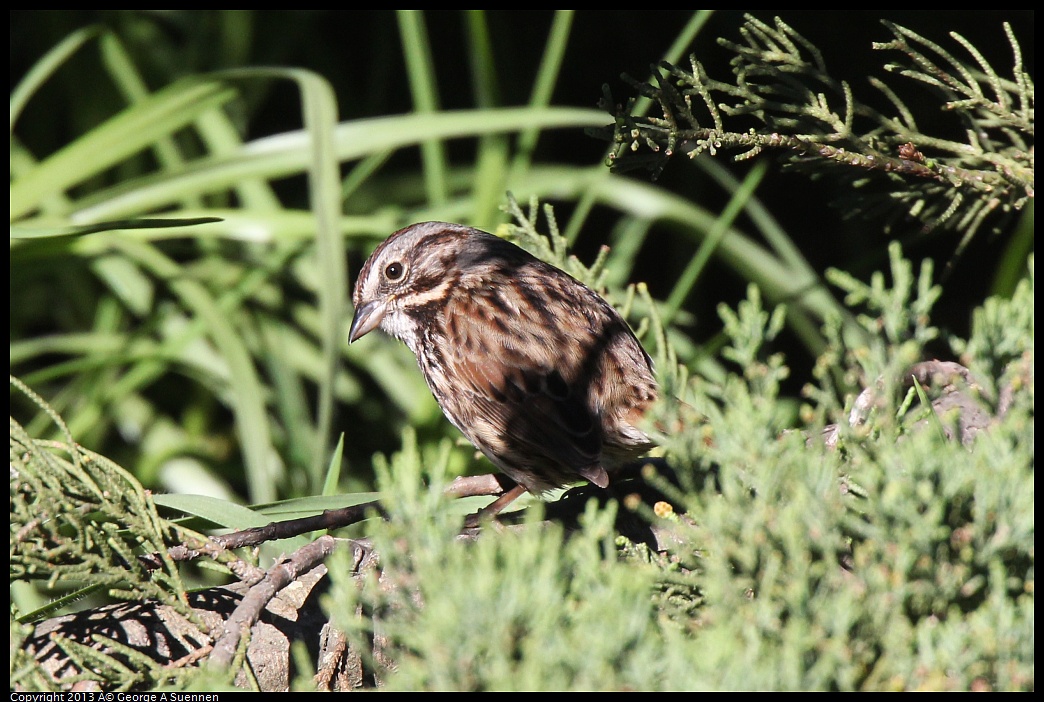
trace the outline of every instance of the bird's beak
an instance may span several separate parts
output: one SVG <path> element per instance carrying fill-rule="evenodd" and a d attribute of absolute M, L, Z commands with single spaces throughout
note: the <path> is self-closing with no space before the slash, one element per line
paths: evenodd
<path fill-rule="evenodd" d="M 385 316 L 386 310 L 386 306 L 384 302 L 380 300 L 375 300 L 366 303 L 357 308 L 349 332 L 349 343 L 353 342 L 365 335 L 377 327 Z"/>

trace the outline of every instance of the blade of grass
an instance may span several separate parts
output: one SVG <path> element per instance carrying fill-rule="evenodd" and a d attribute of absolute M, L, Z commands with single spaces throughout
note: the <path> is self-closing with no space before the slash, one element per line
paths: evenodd
<path fill-rule="evenodd" d="M 70 34 L 32 66 L 19 83 L 12 89 L 10 101 L 10 130 L 13 135 L 15 125 L 24 107 L 41 86 L 74 54 L 89 41 L 99 35 L 104 30 L 97 26 L 88 26 Z"/>
<path fill-rule="evenodd" d="M 710 18 L 714 11 L 706 10 L 701 10 L 695 12 L 679 33 L 675 40 L 664 54 L 662 59 L 672 64 L 678 64 L 684 55 L 689 51 L 699 32 Z M 640 96 L 635 102 L 632 114 L 636 115 L 645 115 L 653 103 L 652 97 Z"/>
<path fill-rule="evenodd" d="M 433 71 L 434 63 L 422 10 L 398 10 L 396 14 L 400 30 L 402 47 L 415 112 L 424 115 L 436 113 L 439 108 L 437 81 Z M 421 143 L 422 165 L 428 200 L 435 203 L 444 202 L 448 196 L 445 180 L 447 166 L 444 146 L 439 138 L 428 138 Z"/>
<path fill-rule="evenodd" d="M 178 264 L 147 243 L 120 237 L 111 237 L 112 246 L 131 258 L 160 279 L 165 280 L 184 305 L 206 325 L 207 333 L 229 366 L 230 382 L 228 402 L 235 416 L 239 442 L 244 459 L 251 501 L 270 501 L 275 495 L 276 468 L 279 464 L 278 454 L 272 442 L 266 412 L 263 387 L 250 355 L 229 317 L 204 286 L 196 281 L 184 277 Z"/>
<path fill-rule="evenodd" d="M 346 252 L 343 238 L 340 234 L 341 190 L 339 164 L 335 156 L 334 133 L 338 119 L 336 100 L 329 82 L 314 72 L 295 69 L 267 69 L 259 73 L 265 77 L 293 80 L 300 90 L 305 131 L 309 134 L 307 167 L 310 203 L 316 226 L 316 254 L 320 276 L 316 287 L 322 324 L 320 335 L 324 362 L 324 371 L 318 382 L 319 391 L 314 450 L 310 465 L 311 485 L 317 491 L 321 485 L 326 456 L 332 435 L 333 407 L 333 386 L 341 356 L 339 350 L 345 313 L 344 306 L 347 290 Z M 260 69 L 248 69 L 247 75 L 257 78 Z M 230 72 L 234 78 L 240 72 Z"/>
<path fill-rule="evenodd" d="M 121 185 L 88 196 L 77 202 L 78 210 L 72 218 L 84 223 L 103 218 L 127 217 L 176 203 L 190 193 L 208 193 L 231 187 L 241 179 L 255 177 L 276 178 L 302 172 L 308 163 L 308 133 L 301 131 L 293 131 L 249 142 L 235 154 L 222 154 L 200 159 L 175 172 L 152 174 L 129 180 Z M 425 115 L 403 115 L 343 122 L 336 127 L 332 154 L 339 161 L 347 161 L 436 139 L 465 138 L 486 134 L 515 132 L 535 125 L 541 128 L 580 128 L 590 126 L 604 126 L 607 117 L 600 111 L 575 108 L 503 108 L 495 110 L 454 111 Z"/>
<path fill-rule="evenodd" d="M 235 97 L 236 92 L 223 82 L 201 77 L 192 77 L 179 81 L 137 104 L 129 107 L 44 160 L 35 168 L 13 182 L 10 187 L 11 221 L 15 221 L 39 206 L 40 202 L 51 194 L 58 193 L 95 175 L 139 152 L 160 138 L 188 124 L 198 115 L 226 103 Z"/>
<path fill-rule="evenodd" d="M 690 294 L 700 274 L 739 214 L 746 206 L 767 171 L 768 161 L 762 160 L 755 164 L 744 180 L 741 186 L 733 191 L 732 197 L 707 233 L 695 255 L 691 259 L 679 277 L 665 303 L 661 314 L 664 325 L 670 325 L 674 317 Z"/>
<path fill-rule="evenodd" d="M 54 237 L 77 236 L 120 229 L 122 230 L 168 228 L 177 228 L 217 222 L 222 221 L 216 217 L 198 217 L 188 218 L 173 217 L 169 218 L 149 218 L 120 220 L 83 225 L 70 225 L 31 227 L 14 225 L 10 227 L 10 238 L 14 240 L 33 239 Z"/>
<path fill-rule="evenodd" d="M 148 97 L 151 93 L 123 44 L 115 34 L 108 32 L 99 37 L 103 62 L 116 86 L 131 104 L 140 102 Z M 242 142 L 231 120 L 221 110 L 211 110 L 199 116 L 194 123 L 195 131 L 211 153 L 229 153 L 239 148 Z M 261 179 L 243 180 L 235 186 L 237 200 L 244 209 L 278 209 L 280 204 L 272 189 Z M 169 136 L 157 139 L 153 147 L 158 161 L 165 168 L 181 165 L 185 160 L 176 142 Z M 190 199 L 182 204 L 187 207 L 197 207 L 203 204 L 194 199 Z"/>
<path fill-rule="evenodd" d="M 479 137 L 473 193 L 474 205 L 469 221 L 480 225 L 492 227 L 499 216 L 499 208 L 506 186 L 507 163 L 510 150 L 510 142 L 505 134 L 492 134 Z M 467 45 L 471 78 L 477 109 L 492 109 L 500 105 L 498 82 L 493 47 L 485 12 L 481 10 L 466 10 L 465 15 Z"/>
<path fill-rule="evenodd" d="M 529 107 L 542 108 L 549 106 L 555 84 L 560 73 L 572 23 L 573 11 L 556 10 L 529 102 Z M 542 126 L 534 124 L 520 133 L 517 152 L 513 162 L 509 181 L 513 181 L 530 166 L 533 152 L 542 130 Z"/>

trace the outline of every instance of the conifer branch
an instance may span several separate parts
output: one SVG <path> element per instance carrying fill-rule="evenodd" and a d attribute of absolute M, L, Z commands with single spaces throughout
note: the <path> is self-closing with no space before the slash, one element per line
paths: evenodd
<path fill-rule="evenodd" d="M 868 83 L 883 95 L 891 109 L 884 113 L 859 100 L 850 84 L 831 77 L 822 52 L 778 17 L 772 26 L 747 15 L 739 43 L 722 39 L 718 42 L 732 53 L 733 82 L 713 80 L 694 55 L 687 69 L 663 62 L 652 84 L 624 78 L 639 94 L 658 103 L 662 116 L 635 116 L 628 106 L 614 105 L 607 87 L 601 105 L 612 113 L 615 121 L 598 134 L 617 145 L 608 160 L 614 168 L 647 167 L 657 176 L 670 157 L 681 152 L 693 158 L 705 152 L 733 151 L 735 160 L 750 159 L 769 149 L 785 153 L 788 163 L 820 176 L 829 165 L 846 167 L 829 173 L 854 188 L 883 182 L 891 221 L 903 215 L 920 219 L 926 231 L 941 225 L 970 236 L 988 221 L 995 232 L 1009 216 L 1033 199 L 1033 135 L 1034 85 L 1024 66 L 1020 47 L 1009 24 L 1003 28 L 1012 50 L 1013 64 L 1009 77 L 1001 76 L 972 44 L 955 32 L 950 35 L 969 58 L 959 58 L 938 44 L 894 23 L 882 22 L 894 38 L 873 45 L 874 50 L 898 52 L 902 58 L 884 66 L 886 71 L 923 84 L 941 100 L 940 109 L 957 117 L 964 136 L 963 142 L 920 131 L 915 112 L 884 79 L 869 75 Z M 735 125 L 752 119 L 756 125 L 744 130 Z M 862 192 L 867 199 L 882 198 L 881 193 Z M 860 211 L 873 211 L 873 203 L 865 202 Z"/>

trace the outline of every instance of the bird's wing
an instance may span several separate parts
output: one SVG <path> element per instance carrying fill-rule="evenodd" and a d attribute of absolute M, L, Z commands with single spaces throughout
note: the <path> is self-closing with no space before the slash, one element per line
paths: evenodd
<path fill-rule="evenodd" d="M 602 446 L 601 420 L 591 409 L 583 379 L 580 342 L 565 338 L 539 339 L 541 326 L 492 317 L 471 307 L 471 314 L 456 314 L 449 310 L 457 352 L 441 356 L 448 376 L 458 379 L 456 403 L 460 417 L 450 417 L 475 444 L 501 466 L 535 473 L 545 485 L 560 485 L 581 476 L 604 488 L 609 480 L 600 462 Z"/>

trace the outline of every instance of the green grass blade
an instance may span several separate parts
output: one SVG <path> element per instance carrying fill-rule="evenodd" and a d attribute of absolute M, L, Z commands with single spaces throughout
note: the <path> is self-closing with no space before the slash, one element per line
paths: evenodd
<path fill-rule="evenodd" d="M 69 35 L 37 61 L 33 66 L 12 90 L 10 101 L 10 130 L 13 135 L 15 125 L 24 107 L 41 86 L 74 54 L 89 41 L 99 35 L 103 30 L 95 25 L 75 31 Z"/>
<path fill-rule="evenodd" d="M 439 108 L 437 81 L 433 71 L 434 62 L 422 10 L 398 10 L 397 14 L 408 79 L 415 112 L 424 115 L 434 114 Z M 444 146 L 438 138 L 428 138 L 421 143 L 422 165 L 428 200 L 434 202 L 444 202 L 448 195 L 445 183 L 447 166 Z"/>
<path fill-rule="evenodd" d="M 32 211 L 45 198 L 84 181 L 146 148 L 160 138 L 186 125 L 200 114 L 226 103 L 236 95 L 235 91 L 221 81 L 194 77 L 179 81 L 143 101 L 124 110 L 87 134 L 69 144 L 43 161 L 34 169 L 12 183 L 10 189 L 12 222 Z"/>
<path fill-rule="evenodd" d="M 191 194 L 213 192 L 232 187 L 242 179 L 255 177 L 276 178 L 303 172 L 309 161 L 309 135 L 303 131 L 293 131 L 249 142 L 234 154 L 222 154 L 200 159 L 174 172 L 146 175 L 87 197 L 77 203 L 76 218 L 86 222 L 98 219 L 127 217 L 170 205 Z M 608 119 L 602 111 L 574 108 L 504 108 L 496 110 L 453 111 L 427 115 L 414 114 L 341 122 L 335 130 L 332 154 L 339 162 L 350 161 L 386 151 L 419 144 L 431 139 L 472 138 L 480 135 L 517 132 L 535 125 L 545 129 L 603 126 Z"/>

